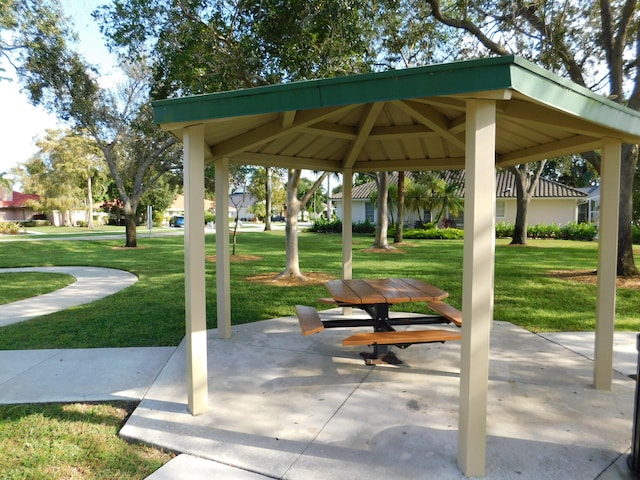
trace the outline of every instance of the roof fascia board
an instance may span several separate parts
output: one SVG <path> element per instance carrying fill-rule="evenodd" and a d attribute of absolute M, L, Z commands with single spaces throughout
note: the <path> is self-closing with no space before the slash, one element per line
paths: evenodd
<path fill-rule="evenodd" d="M 511 68 L 512 88 L 522 94 L 544 105 L 593 123 L 602 126 L 619 131 L 623 140 L 633 143 L 640 142 L 640 113 L 625 107 L 572 82 L 520 58 L 515 58 Z"/>
<path fill-rule="evenodd" d="M 197 122 L 220 118 L 347 105 L 371 103 L 400 99 L 451 95 L 509 89 L 511 85 L 510 66 L 514 61 L 514 57 L 509 56 L 457 62 L 375 73 L 339 77 L 282 84 L 232 91 L 162 100 L 153 102 L 154 120 L 157 124 Z"/>

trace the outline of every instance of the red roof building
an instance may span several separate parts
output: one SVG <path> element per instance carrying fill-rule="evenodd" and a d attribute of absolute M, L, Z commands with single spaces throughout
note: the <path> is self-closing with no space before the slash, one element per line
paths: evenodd
<path fill-rule="evenodd" d="M 34 194 L 27 194 L 15 191 L 7 192 L 0 189 L 0 221 L 9 221 L 11 222 L 29 220 L 37 213 L 33 208 L 25 205 L 30 200 L 38 201 L 40 197 Z"/>

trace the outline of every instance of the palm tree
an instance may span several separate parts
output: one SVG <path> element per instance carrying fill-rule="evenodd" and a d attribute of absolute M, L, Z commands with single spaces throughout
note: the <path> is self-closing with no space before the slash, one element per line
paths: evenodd
<path fill-rule="evenodd" d="M 424 211 L 430 209 L 431 195 L 431 190 L 428 185 L 421 183 L 410 183 L 407 187 L 405 200 L 407 209 L 416 213 L 421 224 L 424 223 L 423 214 Z"/>
<path fill-rule="evenodd" d="M 455 183 L 448 183 L 444 182 L 434 196 L 431 203 L 432 209 L 438 211 L 435 221 L 437 225 L 444 214 L 446 220 L 449 215 L 458 216 L 464 208 L 464 200 L 459 195 L 459 184 Z"/>
<path fill-rule="evenodd" d="M 7 172 L 0 172 L 0 192 L 4 191 L 5 194 L 9 194 L 12 192 L 13 186 L 13 181 L 7 176 Z M 1 194 L 0 197 L 2 196 Z"/>

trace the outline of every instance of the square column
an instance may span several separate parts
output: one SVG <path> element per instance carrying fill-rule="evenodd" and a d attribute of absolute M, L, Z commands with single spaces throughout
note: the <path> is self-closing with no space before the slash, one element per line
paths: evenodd
<path fill-rule="evenodd" d="M 204 211 L 204 126 L 200 124 L 185 128 L 183 143 L 185 206 L 185 234 L 184 238 L 185 252 L 185 305 L 188 395 L 188 407 L 193 416 L 208 412 L 207 336 L 206 311 L 205 254 Z"/>
<path fill-rule="evenodd" d="M 217 303 L 217 332 L 219 338 L 226 339 L 231 338 L 230 266 L 229 229 L 229 190 L 230 186 L 229 175 L 229 162 L 226 157 L 215 162 L 216 213 L 216 281 Z"/>
<path fill-rule="evenodd" d="M 461 348 L 459 426 L 458 441 L 458 466 L 466 476 L 485 476 L 486 456 L 486 425 L 488 386 L 489 352 L 490 331 L 493 318 L 493 279 L 495 248 L 495 169 L 496 113 L 495 100 L 467 100 L 466 117 L 465 199 L 465 233 L 463 259 L 463 272 L 462 309 L 463 319 Z"/>
<path fill-rule="evenodd" d="M 603 143 L 601 166 L 600 209 L 597 298 L 594 355 L 594 385 L 596 389 L 605 390 L 611 390 L 613 365 L 613 341 L 615 325 L 616 294 L 619 204 L 620 200 L 621 150 L 621 141 L 606 138 Z"/>

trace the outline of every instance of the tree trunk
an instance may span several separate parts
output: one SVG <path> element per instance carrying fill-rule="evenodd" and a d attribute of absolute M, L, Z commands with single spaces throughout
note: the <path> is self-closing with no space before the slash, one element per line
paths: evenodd
<path fill-rule="evenodd" d="M 285 270 L 278 275 L 278 278 L 287 278 L 285 277 L 295 278 L 303 281 L 307 279 L 301 272 L 299 266 L 299 257 L 298 234 L 297 228 L 298 226 L 298 216 L 300 209 L 298 208 L 293 211 L 288 208 L 285 228 L 286 246 L 286 265 Z"/>
<path fill-rule="evenodd" d="M 302 275 L 299 265 L 298 230 L 297 232 L 298 221 L 298 217 L 301 207 L 301 203 L 297 197 L 297 182 L 293 183 L 290 174 L 287 186 L 287 205 L 285 231 L 286 247 L 286 265 L 285 270 L 280 273 L 277 278 L 281 279 L 287 277 L 299 279 L 303 281 L 307 279 Z"/>
<path fill-rule="evenodd" d="M 516 219 L 511 245 L 526 245 L 528 224 L 527 213 L 529 204 L 547 160 L 538 163 L 534 172 L 530 172 L 526 164 L 509 167 L 509 171 L 515 176 L 517 197 L 516 202 L 517 206 Z"/>
<path fill-rule="evenodd" d="M 288 173 L 287 190 L 287 203 L 285 233 L 286 243 L 286 268 L 276 278 L 280 279 L 287 278 L 294 278 L 303 281 L 307 280 L 300 270 L 299 265 L 298 231 L 297 232 L 298 220 L 298 216 L 301 210 L 308 202 L 329 173 L 325 171 L 314 183 L 310 190 L 300 199 L 298 197 L 298 186 L 302 171 L 298 169 L 289 169 Z"/>
<path fill-rule="evenodd" d="M 389 248 L 387 237 L 388 229 L 388 217 L 387 213 L 388 203 L 388 172 L 380 172 L 376 174 L 378 192 L 377 203 L 377 218 L 375 238 L 372 248 Z"/>
<path fill-rule="evenodd" d="M 269 167 L 265 167 L 265 179 L 266 177 L 265 186 L 265 211 L 266 209 L 265 218 L 265 226 L 264 231 L 271 231 L 271 218 L 270 220 L 271 212 L 271 193 L 272 189 L 271 184 L 271 170 Z"/>
<path fill-rule="evenodd" d="M 637 146 L 627 145 L 622 145 L 622 152 L 619 215 L 618 240 L 617 275 L 622 276 L 631 276 L 638 275 L 639 273 L 634 261 L 633 250 L 632 222 L 633 214 L 633 184 L 638 158 Z"/>
<path fill-rule="evenodd" d="M 398 210 L 396 228 L 394 238 L 394 243 L 401 243 L 403 240 L 403 232 L 405 209 L 405 196 L 406 192 L 405 181 L 405 172 L 398 172 L 398 187 L 397 191 L 398 197 L 397 202 L 398 206 Z"/>
<path fill-rule="evenodd" d="M 133 248 L 137 247 L 137 243 L 136 210 L 130 202 L 126 202 L 124 206 L 125 226 L 125 230 L 126 242 L 125 247 L 129 248 Z"/>
<path fill-rule="evenodd" d="M 87 195 L 88 215 L 88 219 L 87 223 L 88 229 L 94 229 L 93 214 L 93 207 L 92 188 L 92 184 L 91 175 L 88 175 L 87 180 L 87 189 L 88 193 Z"/>
<path fill-rule="evenodd" d="M 237 236 L 237 232 L 239 224 L 239 212 L 237 208 L 236 210 L 236 216 L 235 223 L 233 231 L 232 246 L 232 255 L 236 255 Z"/>

